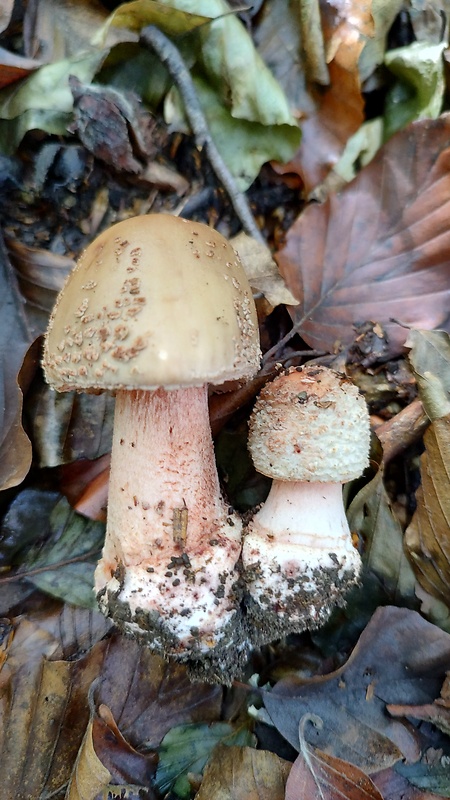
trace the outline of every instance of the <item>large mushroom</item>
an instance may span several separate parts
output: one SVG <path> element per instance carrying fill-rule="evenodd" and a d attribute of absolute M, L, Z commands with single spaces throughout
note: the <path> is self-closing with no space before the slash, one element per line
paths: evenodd
<path fill-rule="evenodd" d="M 58 391 L 114 391 L 116 399 L 106 537 L 103 553 L 94 577 L 99 607 L 123 629 L 162 654 L 178 658 L 223 661 L 232 650 L 238 618 L 239 593 L 237 564 L 241 549 L 241 521 L 221 498 L 208 415 L 207 386 L 249 378 L 258 370 L 260 356 L 256 315 L 251 291 L 237 253 L 219 233 L 205 225 L 166 215 L 140 216 L 118 223 L 98 236 L 85 251 L 60 294 L 51 317 L 45 342 L 43 363 L 47 381 Z"/>
<path fill-rule="evenodd" d="M 259 395 L 250 421 L 249 448 L 256 470 L 274 479 L 267 500 L 249 524 L 244 540 L 242 557 L 248 592 L 248 627 L 255 644 L 267 642 L 286 634 L 314 628 L 325 622 L 336 605 L 342 605 L 347 590 L 358 581 L 361 563 L 359 554 L 353 545 L 342 499 L 342 484 L 359 476 L 368 463 L 370 432 L 367 407 L 356 386 L 344 376 L 322 366 L 307 366 L 303 368 L 292 368 L 266 385 Z"/>

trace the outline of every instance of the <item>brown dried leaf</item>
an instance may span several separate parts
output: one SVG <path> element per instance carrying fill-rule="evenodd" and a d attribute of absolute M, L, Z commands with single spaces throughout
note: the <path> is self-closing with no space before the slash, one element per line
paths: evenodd
<path fill-rule="evenodd" d="M 332 3 L 327 0 L 319 0 L 325 58 L 328 68 L 328 80 L 325 86 L 315 82 L 308 85 L 309 103 L 303 108 L 306 118 L 302 120 L 302 141 L 300 147 L 292 161 L 278 169 L 281 173 L 298 172 L 303 179 L 307 193 L 323 180 L 339 159 L 349 138 L 362 124 L 364 117 L 358 62 L 367 38 L 374 35 L 371 0 L 364 2 L 353 0 L 349 3 Z"/>
<path fill-rule="evenodd" d="M 108 12 L 98 0 L 31 0 L 27 4 L 24 23 L 24 33 L 26 54 L 41 59 L 47 63 L 51 63 L 78 55 L 92 47 L 91 42 L 93 36 L 103 25 L 108 16 Z M 113 44 L 115 40 L 111 39 L 107 44 Z"/>
<path fill-rule="evenodd" d="M 11 260 L 17 275 L 21 293 L 26 303 L 27 317 L 36 334 L 43 333 L 46 329 L 49 315 L 55 302 L 57 294 L 61 290 L 68 275 L 75 265 L 74 259 L 39 248 L 27 246 L 18 240 L 7 237 L 5 241 Z"/>
<path fill-rule="evenodd" d="M 405 535 L 405 545 L 411 557 L 419 582 L 431 594 L 449 605 L 450 577 L 450 415 L 434 421 L 424 435 L 425 452 L 421 457 L 421 474 L 422 482 L 416 493 L 417 508 Z"/>
<path fill-rule="evenodd" d="M 83 85 L 76 77 L 70 75 L 69 83 L 74 99 L 74 121 L 70 127 L 71 132 L 76 133 L 84 145 L 93 155 L 116 169 L 134 173 L 142 172 L 144 162 L 156 154 L 151 135 L 154 125 L 152 118 L 149 113 L 145 111 L 138 98 L 133 92 L 121 92 L 112 88 Z"/>
<path fill-rule="evenodd" d="M 330 755 L 349 761 L 367 772 L 385 768 L 393 764 L 403 755 L 409 760 L 416 760 L 420 752 L 415 731 L 386 716 L 386 703 L 413 704 L 431 702 L 439 693 L 450 658 L 450 636 L 426 621 L 417 613 L 407 609 L 387 606 L 377 610 L 359 640 L 347 663 L 333 673 L 301 683 L 293 680 L 280 681 L 271 692 L 264 695 L 265 705 L 276 728 L 299 751 L 299 723 L 304 714 L 317 714 L 323 720 L 323 730 L 306 731 L 308 741 Z"/>
<path fill-rule="evenodd" d="M 205 769 L 203 780 L 199 791 L 196 796 L 196 800 L 261 800 L 284 800 L 286 781 L 292 765 L 271 752 L 245 747 L 239 747 L 219 745 L 215 750 Z"/>
<path fill-rule="evenodd" d="M 421 705 L 405 705 L 391 704 L 386 707 L 389 713 L 394 716 L 409 716 L 432 723 L 445 733 L 450 736 L 450 674 L 448 672 L 441 691 L 441 696 L 432 703 Z"/>
<path fill-rule="evenodd" d="M 29 59 L 10 52 L 0 47 L 0 89 L 1 89 L 25 77 L 41 66 L 41 62 L 34 59 Z M 1 20 L 2 10 L 0 7 L 0 31 L 1 29 Z"/>
<path fill-rule="evenodd" d="M 312 722 L 316 727 L 322 728 L 322 721 L 315 715 L 303 717 L 300 724 L 300 754 L 292 766 L 287 782 L 285 800 L 298 800 L 298 798 L 308 798 L 308 800 L 383 800 L 382 796 L 370 778 L 361 770 L 350 763 L 328 755 L 320 750 L 308 744 L 304 737 L 303 732 L 306 722 Z"/>
<path fill-rule="evenodd" d="M 66 795 L 67 800 L 94 800 L 102 792 L 117 792 L 117 796 L 133 797 L 152 800 L 154 793 L 148 788 L 155 768 L 155 760 L 153 756 L 140 754 L 129 745 L 121 734 L 109 709 L 101 704 L 98 714 L 94 714 L 89 722 L 83 742 L 77 758 Z"/>
<path fill-rule="evenodd" d="M 31 444 L 21 425 L 22 395 L 17 381 L 17 377 L 27 350 L 34 338 L 33 333 L 30 329 L 24 312 L 23 301 L 17 284 L 17 280 L 8 257 L 4 243 L 0 239 L 0 365 L 1 383 L 0 392 L 2 399 L 0 406 L 0 489 L 10 488 L 21 482 L 27 473 L 31 463 Z"/>
<path fill-rule="evenodd" d="M 381 323 L 388 336 L 387 356 L 398 354 L 403 347 L 407 331 L 391 320 L 398 320 L 406 325 L 428 329 L 450 327 L 450 232 L 447 221 L 450 190 L 450 115 L 446 114 L 436 120 L 424 120 L 414 123 L 391 139 L 368 166 L 338 195 L 331 195 L 325 203 L 308 206 L 288 232 L 286 244 L 277 257 L 281 272 L 300 304 L 291 311 L 296 328 L 308 344 L 316 349 L 332 352 L 354 340 L 353 326 L 368 320 Z"/>
<path fill-rule="evenodd" d="M 241 232 L 230 240 L 232 245 L 237 251 L 242 261 L 246 275 L 252 287 L 258 291 L 262 292 L 272 307 L 282 303 L 290 305 L 296 303 L 296 299 L 286 286 L 278 270 L 277 264 L 274 260 L 268 247 L 245 233 Z"/>
<path fill-rule="evenodd" d="M 67 782 L 88 721 L 87 692 L 93 680 L 98 676 L 106 644 L 95 645 L 88 655 L 77 662 L 55 661 L 59 650 L 58 640 L 37 621 L 30 622 L 23 619 L 10 638 L 5 662 L 0 673 L 0 761 L 2 765 L 2 797 L 6 800 L 22 800 L 49 795 L 64 786 Z"/>
<path fill-rule="evenodd" d="M 109 707 L 123 735 L 135 747 L 145 742 L 147 747 L 156 748 L 164 736 L 172 727 L 182 724 L 213 721 L 219 718 L 222 696 L 222 687 L 189 682 L 185 666 L 172 663 L 168 664 L 145 648 L 141 648 L 133 641 L 120 636 L 111 638 L 102 671 L 102 683 L 100 687 L 98 700 Z"/>

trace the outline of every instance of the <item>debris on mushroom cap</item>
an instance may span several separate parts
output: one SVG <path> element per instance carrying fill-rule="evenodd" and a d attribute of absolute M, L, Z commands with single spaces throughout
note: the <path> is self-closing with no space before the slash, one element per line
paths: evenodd
<path fill-rule="evenodd" d="M 256 403 L 250 422 L 249 447 L 256 469 L 263 474 L 283 480 L 333 482 L 346 482 L 359 476 L 367 465 L 370 439 L 369 418 L 365 401 L 354 384 L 344 376 L 322 366 L 306 366 L 302 368 L 292 368 L 269 383 L 262 390 Z"/>
<path fill-rule="evenodd" d="M 58 391 L 144 388 L 152 389 L 162 386 L 173 388 L 210 382 L 219 385 L 227 381 L 250 377 L 258 370 L 260 357 L 257 320 L 251 290 L 238 256 L 222 235 L 205 225 L 164 214 L 154 214 L 136 217 L 118 223 L 98 236 L 83 253 L 60 294 L 51 317 L 44 347 L 43 364 L 47 381 Z"/>

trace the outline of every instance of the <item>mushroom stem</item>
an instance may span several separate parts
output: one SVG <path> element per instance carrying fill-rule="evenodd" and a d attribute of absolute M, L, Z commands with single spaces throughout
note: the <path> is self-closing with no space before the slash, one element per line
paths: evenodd
<path fill-rule="evenodd" d="M 236 563 L 239 557 L 241 542 L 241 524 L 238 518 L 230 514 L 220 495 L 212 438 L 208 421 L 207 386 L 181 389 L 147 391 L 139 390 L 117 392 L 111 467 L 107 530 L 103 555 L 96 571 L 96 585 L 100 606 L 128 632 L 152 634 L 153 649 L 184 659 L 209 652 L 212 648 L 226 646 L 238 603 Z"/>
<path fill-rule="evenodd" d="M 357 582 L 361 565 L 360 555 L 353 546 L 342 500 L 342 485 L 338 483 L 314 483 L 274 479 L 268 498 L 250 523 L 244 541 L 242 557 L 250 597 L 249 608 L 253 642 L 260 643 L 291 632 L 319 626 L 328 618 L 332 604 L 339 604 L 346 589 Z"/>

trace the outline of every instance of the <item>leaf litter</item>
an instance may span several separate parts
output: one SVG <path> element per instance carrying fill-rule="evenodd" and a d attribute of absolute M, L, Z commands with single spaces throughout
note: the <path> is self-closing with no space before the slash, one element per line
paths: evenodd
<path fill-rule="evenodd" d="M 232 11 L 224 2 L 138 0 L 130 3 L 43 0 L 12 19 L 9 3 L 0 14 L 4 52 L 0 52 L 0 199 L 5 237 L 2 330 L 3 419 L 0 452 L 3 521 L 0 540 L 0 756 L 4 772 L 2 794 L 5 798 L 123 797 L 244 798 L 334 797 L 423 800 L 448 796 L 449 768 L 447 671 L 449 660 L 448 540 L 449 264 L 447 223 L 449 127 L 438 10 L 413 4 L 304 2 L 300 10 L 281 0 Z M 184 667 L 165 662 L 117 634 L 93 606 L 92 571 L 103 537 L 113 399 L 105 396 L 55 398 L 41 382 L 38 345 L 58 288 L 83 248 L 100 229 L 134 214 L 162 211 L 199 218 L 233 236 L 240 227 L 204 153 L 190 138 L 180 101 L 163 66 L 138 38 L 147 24 L 156 24 L 182 51 L 213 138 L 240 191 L 247 189 L 252 210 L 269 248 L 247 239 L 248 267 L 257 302 L 264 356 L 261 374 L 232 394 L 211 397 L 219 469 L 230 500 L 247 514 L 264 499 L 269 484 L 255 473 L 244 451 L 248 415 L 256 392 L 280 368 L 315 359 L 347 372 L 366 395 L 381 445 L 374 449 L 370 473 L 345 489 L 349 522 L 364 563 L 362 582 L 324 628 L 252 653 L 246 672 L 230 689 L 191 682 Z M 325 180 L 356 132 L 336 193 Z M 71 510 L 61 490 L 75 507 L 104 522 L 92 522 Z M 414 89 L 391 103 L 407 80 Z M 383 62 L 396 71 L 397 83 L 380 66 Z M 376 131 L 369 144 L 362 123 Z M 18 380 L 26 397 L 23 417 Z M 307 203 L 312 190 L 322 202 Z"/>

